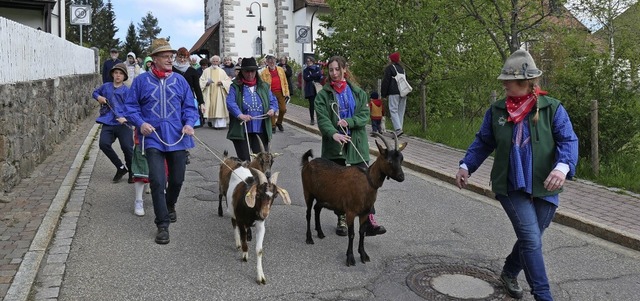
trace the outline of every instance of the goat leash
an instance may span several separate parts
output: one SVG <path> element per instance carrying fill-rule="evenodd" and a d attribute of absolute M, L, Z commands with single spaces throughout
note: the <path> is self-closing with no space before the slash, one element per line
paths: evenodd
<path fill-rule="evenodd" d="M 242 123 L 244 125 L 245 135 L 246 140 L 248 148 L 250 155 L 254 154 L 253 153 L 251 149 L 249 139 L 247 126 L 247 122 L 245 121 L 241 121 L 241 125 Z M 254 117 L 251 117 L 252 121 L 254 119 L 260 120 L 265 119 L 270 117 L 266 114 L 262 114 Z"/>
<path fill-rule="evenodd" d="M 365 160 L 360 152 L 350 139 L 347 143 L 351 142 L 351 144 L 353 148 L 364 163 L 369 169 L 369 163 Z M 331 108 L 333 112 L 338 118 L 339 121 L 341 118 L 338 112 L 335 110 L 334 105 L 339 109 L 339 105 L 336 101 L 335 103 L 332 103 Z M 347 135 L 347 130 L 344 126 L 339 126 L 341 131 L 343 131 L 344 135 Z M 341 153 L 342 151 L 342 147 L 344 146 L 341 142 Z M 351 138 L 350 135 L 349 138 Z"/>
<path fill-rule="evenodd" d="M 172 144 L 170 144 L 162 140 L 156 130 L 154 129 L 153 131 L 161 143 L 165 145 L 166 146 L 170 146 L 168 147 L 174 146 L 181 142 L 184 137 L 185 134 L 183 132 L 179 140 Z M 143 135 L 142 140 L 142 155 L 144 155 L 144 145 L 145 137 L 147 137 Z"/>
<path fill-rule="evenodd" d="M 248 185 L 239 175 L 235 173 L 235 169 L 232 168 L 224 162 L 224 160 L 219 157 L 208 145 L 201 140 L 194 134 L 193 137 L 201 144 L 205 147 L 205 149 L 215 156 L 221 163 L 223 165 L 227 167 L 234 174 L 239 178 L 247 185 Z"/>

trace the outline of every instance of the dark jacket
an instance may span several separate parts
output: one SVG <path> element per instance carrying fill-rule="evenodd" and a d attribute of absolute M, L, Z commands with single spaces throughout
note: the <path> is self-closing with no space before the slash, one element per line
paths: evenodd
<path fill-rule="evenodd" d="M 113 78 L 110 73 L 111 69 L 117 64 L 119 63 L 123 63 L 123 61 L 119 59 L 116 59 L 115 61 L 110 58 L 104 62 L 102 72 L 102 77 L 103 83 L 109 82 L 113 82 Z"/>
<path fill-rule="evenodd" d="M 394 68 L 394 64 L 400 74 L 405 74 L 405 69 L 398 63 L 388 64 L 384 71 L 384 74 L 381 85 L 381 95 L 384 99 L 390 95 L 399 95 L 400 93 L 397 84 L 396 80 L 394 78 L 397 74 Z"/>
<path fill-rule="evenodd" d="M 197 70 L 190 66 L 185 72 L 182 72 L 173 66 L 172 71 L 181 75 L 185 78 L 196 98 L 199 105 L 204 104 L 204 100 L 202 92 L 199 81 L 200 76 Z"/>
<path fill-rule="evenodd" d="M 303 78 L 305 82 L 304 91 L 304 98 L 312 98 L 316 96 L 316 90 L 314 82 L 320 83 L 322 79 L 322 74 L 321 69 L 318 65 L 314 65 L 305 67 L 303 71 Z"/>

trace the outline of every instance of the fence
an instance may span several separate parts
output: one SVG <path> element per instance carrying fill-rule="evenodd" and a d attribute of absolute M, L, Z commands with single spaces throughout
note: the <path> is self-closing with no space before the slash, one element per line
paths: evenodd
<path fill-rule="evenodd" d="M 82 47 L 45 32 L 28 27 L 0 16 L 0 45 L 2 45 L 2 55 L 0 55 L 0 84 L 4 84 L 54 78 L 62 76 L 86 74 L 100 72 L 96 68 L 96 63 L 97 56 L 94 50 Z"/>

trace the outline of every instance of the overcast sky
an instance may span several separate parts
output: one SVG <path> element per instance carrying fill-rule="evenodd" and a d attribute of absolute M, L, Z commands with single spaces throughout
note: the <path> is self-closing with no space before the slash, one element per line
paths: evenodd
<path fill-rule="evenodd" d="M 121 42 L 125 41 L 128 28 L 132 21 L 137 30 L 138 25 L 149 10 L 158 21 L 158 25 L 162 30 L 158 37 L 165 37 L 170 36 L 170 44 L 175 49 L 182 47 L 190 49 L 204 32 L 204 1 L 200 0 L 111 0 L 116 18 L 116 25 L 118 29 L 116 36 Z"/>

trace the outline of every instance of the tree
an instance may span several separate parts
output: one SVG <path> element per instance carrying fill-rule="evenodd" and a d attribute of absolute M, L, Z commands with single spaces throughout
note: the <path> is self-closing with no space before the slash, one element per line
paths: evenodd
<path fill-rule="evenodd" d="M 526 1 L 528 0 L 491 0 L 487 1 L 467 0 L 457 0 L 456 2 L 462 7 L 466 14 L 476 20 L 477 22 L 493 42 L 504 62 L 510 54 L 519 49 L 525 42 L 529 41 L 538 40 L 539 36 L 538 27 L 542 22 L 546 18 L 557 12 L 559 7 L 564 1 L 560 0 Z"/>
<path fill-rule="evenodd" d="M 131 22 L 128 28 L 127 34 L 125 39 L 125 43 L 123 45 L 123 51 L 128 52 L 133 52 L 138 56 L 143 56 L 141 43 L 140 42 L 137 36 L 134 24 Z"/>
<path fill-rule="evenodd" d="M 141 19 L 141 23 L 138 23 L 138 28 L 139 38 L 140 44 L 143 49 L 148 49 L 154 39 L 156 39 L 162 30 L 158 25 L 158 20 L 154 17 L 150 11 L 148 11 L 146 16 Z"/>
<path fill-rule="evenodd" d="M 461 99 L 476 101 L 482 98 L 482 104 L 485 108 L 492 84 L 485 84 L 487 76 L 477 76 L 488 68 L 494 68 L 500 61 L 486 44 L 488 39 L 479 39 L 477 33 L 469 29 L 474 23 L 448 0 L 429 1 L 407 0 L 400 1 L 394 0 L 371 1 L 361 0 L 330 0 L 327 2 L 332 9 L 332 14 L 319 17 L 324 27 L 333 29 L 333 34 L 329 36 L 319 32 L 316 50 L 324 58 L 334 55 L 342 55 L 350 62 L 349 69 L 356 74 L 362 87 L 372 90 L 377 88 L 376 80 L 381 77 L 389 54 L 395 51 L 401 52 L 403 62 L 407 68 L 408 79 L 414 87 L 414 92 L 409 95 L 407 118 L 419 118 L 423 129 L 427 127 L 427 115 L 434 118 L 450 116 L 456 112 Z M 480 90 L 471 97 L 461 97 L 460 93 L 470 86 L 468 82 L 462 84 L 459 80 L 465 76 L 460 70 L 475 72 L 477 78 L 473 81 Z"/>

